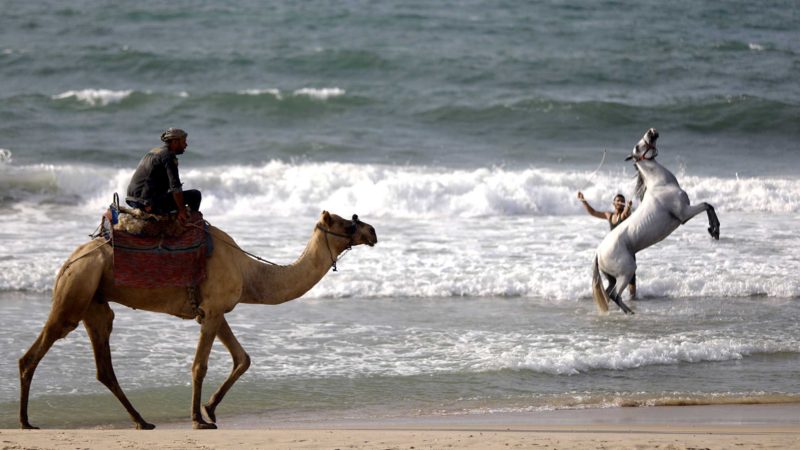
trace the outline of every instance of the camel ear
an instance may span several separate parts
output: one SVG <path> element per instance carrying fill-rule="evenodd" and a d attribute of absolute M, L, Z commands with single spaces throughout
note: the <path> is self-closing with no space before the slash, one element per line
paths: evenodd
<path fill-rule="evenodd" d="M 333 223 L 332 217 L 328 211 L 324 210 L 322 213 L 322 219 L 326 226 L 330 227 Z"/>

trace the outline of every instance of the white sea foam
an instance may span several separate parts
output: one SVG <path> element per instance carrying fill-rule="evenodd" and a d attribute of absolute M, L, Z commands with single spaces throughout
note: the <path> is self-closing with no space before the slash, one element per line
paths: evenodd
<path fill-rule="evenodd" d="M 232 166 L 210 170 L 196 168 L 182 172 L 185 187 L 202 189 L 205 218 L 230 232 L 245 248 L 278 263 L 291 263 L 300 253 L 322 209 L 346 216 L 355 213 L 377 228 L 380 244 L 373 249 L 356 249 L 341 262 L 346 268 L 334 281 L 325 279 L 306 296 L 310 297 L 534 297 L 569 303 L 589 296 L 588 283 L 593 252 L 607 230 L 607 223 L 589 217 L 575 199 L 575 192 L 582 187 L 586 174 L 533 168 L 513 170 L 501 168 L 450 171 L 421 167 L 274 161 L 261 166 Z M 786 298 L 800 295 L 800 281 L 794 274 L 800 270 L 800 244 L 791 233 L 799 211 L 800 181 L 786 178 L 712 179 L 682 176 L 683 185 L 692 199 L 714 203 L 722 222 L 722 238 L 718 243 L 708 238 L 704 215 L 691 221 L 656 246 L 638 254 L 639 294 L 646 297 L 727 297 L 760 296 Z M 0 164 L 0 191 L 8 208 L 0 217 L 0 225 L 16 234 L 2 243 L 19 259 L 0 262 L 0 290 L 48 290 L 52 284 L 52 276 L 71 249 L 95 228 L 114 191 L 124 195 L 131 171 L 127 170 L 77 165 L 20 166 Z M 602 208 L 613 192 L 625 192 L 632 182 L 626 174 L 600 174 L 584 193 L 597 208 Z M 31 253 L 41 236 L 52 232 L 48 217 L 59 217 L 63 239 L 48 248 L 44 261 Z"/>
<path fill-rule="evenodd" d="M 608 173 L 594 176 L 592 186 L 584 187 L 586 173 L 532 168 L 513 170 L 499 167 L 468 170 L 454 170 L 408 166 L 363 165 L 343 163 L 291 163 L 273 161 L 260 166 L 229 166 L 210 170 L 199 168 L 186 169 L 181 173 L 186 186 L 203 189 L 205 210 L 212 214 L 247 216 L 267 214 L 286 217 L 317 212 L 322 209 L 353 210 L 376 217 L 417 218 L 465 218 L 575 215 L 583 211 L 574 194 L 582 188 L 587 199 L 598 209 L 606 209 L 614 192 L 631 196 L 633 180 L 629 173 Z M 731 178 L 683 176 L 680 181 L 693 203 L 704 201 L 714 205 L 719 212 L 775 213 L 791 214 L 800 212 L 800 179 L 763 177 L 753 178 Z M 25 201 L 25 193 L 36 195 L 49 191 L 79 199 L 90 209 L 97 200 L 109 197 L 111 192 L 124 192 L 131 172 L 96 166 L 68 165 L 15 166 L 7 163 L 0 181 L 5 192 L 16 191 L 18 200 Z M 3 150 L 0 159 L 8 162 L 12 153 Z"/>
<path fill-rule="evenodd" d="M 292 93 L 296 96 L 306 96 L 318 100 L 324 100 L 345 95 L 346 91 L 337 87 L 332 88 L 304 88 L 296 90 Z"/>
<path fill-rule="evenodd" d="M 243 95 L 257 96 L 264 95 L 269 95 L 274 97 L 278 100 L 283 100 L 283 95 L 279 89 L 248 89 L 244 90 L 237 91 L 238 94 Z"/>
<path fill-rule="evenodd" d="M 129 97 L 134 92 L 131 90 L 117 90 L 117 91 L 105 89 L 86 89 L 82 90 L 71 90 L 51 97 L 55 100 L 59 100 L 72 98 L 92 106 L 106 106 L 113 103 L 117 103 Z"/>
<path fill-rule="evenodd" d="M 11 151 L 6 149 L 0 148 L 0 164 L 4 164 L 11 163 L 12 161 L 12 156 L 13 156 Z"/>
<path fill-rule="evenodd" d="M 243 215 L 260 214 L 267 211 L 271 214 L 287 216 L 317 211 L 321 208 L 354 209 L 374 216 L 420 218 L 573 215 L 583 210 L 574 197 L 582 186 L 586 174 L 532 168 L 516 170 L 493 168 L 470 170 L 445 170 L 422 167 L 407 167 L 334 163 L 311 163 L 293 164 L 274 161 L 262 166 L 232 166 L 218 172 L 196 169 L 187 171 L 184 178 L 189 185 L 204 186 L 212 208 L 223 207 L 226 214 Z M 800 180 L 781 178 L 709 178 L 686 176 L 681 181 L 693 202 L 705 201 L 712 204 L 720 211 L 779 213 L 800 213 Z M 583 190 L 588 200 L 598 208 L 604 208 L 613 193 L 621 192 L 630 196 L 633 182 L 628 175 L 616 173 L 595 177 L 593 185 Z"/>
<path fill-rule="evenodd" d="M 295 97 L 307 97 L 316 100 L 328 100 L 328 99 L 345 95 L 346 91 L 342 89 L 334 87 L 335 88 L 303 88 L 293 91 L 291 95 Z M 255 96 L 268 95 L 273 97 L 278 100 L 282 100 L 286 97 L 282 91 L 278 89 L 270 88 L 272 89 L 248 89 L 237 91 L 238 94 L 243 95 Z"/>

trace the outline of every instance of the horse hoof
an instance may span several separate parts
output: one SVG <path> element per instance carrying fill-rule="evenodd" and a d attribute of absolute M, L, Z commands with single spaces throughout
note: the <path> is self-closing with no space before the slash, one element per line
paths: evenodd
<path fill-rule="evenodd" d="M 41 428 L 34 426 L 33 426 L 29 423 L 24 423 L 22 424 L 21 425 L 21 429 L 30 430 L 37 430 Z"/>
<path fill-rule="evenodd" d="M 151 430 L 156 428 L 155 424 L 151 424 L 146 422 L 141 422 L 143 423 L 137 423 L 136 429 L 139 430 Z"/>

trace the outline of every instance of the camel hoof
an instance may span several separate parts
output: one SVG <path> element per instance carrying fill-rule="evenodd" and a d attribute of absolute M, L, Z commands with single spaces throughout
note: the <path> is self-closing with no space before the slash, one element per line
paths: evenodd
<path fill-rule="evenodd" d="M 216 418 L 214 409 L 210 409 L 209 406 L 211 405 L 202 405 L 201 407 L 203 412 L 209 420 L 212 423 L 216 423 Z"/>
<path fill-rule="evenodd" d="M 156 428 L 155 424 L 151 424 L 146 422 L 141 422 L 143 423 L 137 423 L 136 428 L 138 430 L 151 430 Z"/>
<path fill-rule="evenodd" d="M 212 423 L 208 423 L 204 421 L 200 422 L 199 421 L 195 421 L 194 423 L 193 421 L 193 429 L 217 429 L 216 425 Z"/>

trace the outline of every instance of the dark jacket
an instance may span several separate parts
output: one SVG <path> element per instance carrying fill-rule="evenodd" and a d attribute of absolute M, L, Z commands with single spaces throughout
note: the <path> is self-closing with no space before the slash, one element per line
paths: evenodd
<path fill-rule="evenodd" d="M 179 177 L 177 156 L 164 145 L 151 150 L 142 158 L 133 175 L 127 191 L 126 201 L 132 205 L 136 203 L 142 206 L 151 205 L 154 200 L 172 192 L 182 191 L 182 184 Z"/>

